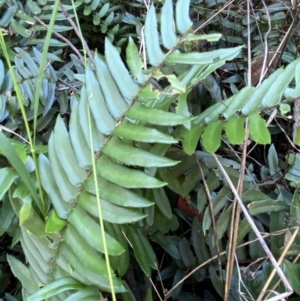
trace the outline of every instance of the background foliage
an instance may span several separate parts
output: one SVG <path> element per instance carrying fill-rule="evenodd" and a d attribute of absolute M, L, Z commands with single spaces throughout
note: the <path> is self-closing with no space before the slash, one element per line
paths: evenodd
<path fill-rule="evenodd" d="M 248 3 L 240 1 L 144 1 L 82 1 L 58 3 L 42 1 L 2 1 L 0 26 L 3 37 L 0 66 L 0 118 L 2 131 L 0 135 L 0 232 L 3 248 L 0 267 L 1 291 L 4 300 L 97 300 L 101 299 L 150 300 L 160 297 L 178 300 L 215 300 L 219 299 L 239 300 L 240 296 L 257 299 L 272 271 L 272 266 L 244 214 L 236 213 L 234 192 L 229 181 L 234 184 L 259 230 L 266 235 L 265 240 L 275 258 L 284 257 L 282 268 L 295 292 L 299 294 L 299 238 L 298 232 L 299 206 L 298 108 L 300 63 L 298 56 L 299 34 L 299 5 L 278 1 Z M 232 279 L 228 282 L 230 256 L 225 253 L 232 245 L 233 225 L 230 220 L 238 215 L 240 219 L 235 241 L 237 247 L 235 261 L 231 263 Z M 273 296 L 286 290 L 276 274 L 269 286 Z M 291 103 L 293 108 L 295 124 L 293 129 L 292 124 Z M 51 38 L 46 35 L 50 26 L 54 33 Z M 112 282 L 116 297 L 111 290 Z"/>

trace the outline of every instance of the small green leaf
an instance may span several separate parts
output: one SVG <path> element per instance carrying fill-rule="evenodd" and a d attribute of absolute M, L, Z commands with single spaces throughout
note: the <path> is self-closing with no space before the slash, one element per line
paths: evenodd
<path fill-rule="evenodd" d="M 239 145 L 242 144 L 244 140 L 246 135 L 244 125 L 245 121 L 245 117 L 238 117 L 234 115 L 233 115 L 228 118 L 225 129 L 226 135 L 230 143 L 233 144 Z"/>
<path fill-rule="evenodd" d="M 165 111 L 153 108 L 147 107 L 138 102 L 136 102 L 126 113 L 126 117 L 134 119 L 139 120 L 152 124 L 166 126 L 173 126 L 185 123 L 185 122 L 193 120 L 193 118 L 188 117 Z"/>
<path fill-rule="evenodd" d="M 199 141 L 200 136 L 204 130 L 205 128 L 205 126 L 201 126 L 197 124 L 192 124 L 191 130 L 185 129 L 182 135 L 183 139 L 182 143 L 183 145 L 184 150 L 188 155 L 192 155 L 196 149 L 197 145 Z"/>
<path fill-rule="evenodd" d="M 102 149 L 103 153 L 114 159 L 119 161 L 127 165 L 135 166 L 148 167 L 163 167 L 176 165 L 180 161 L 175 161 L 165 157 L 155 155 L 149 152 L 127 144 L 123 143 L 119 138 L 113 137 Z"/>
<path fill-rule="evenodd" d="M 203 133 L 202 138 L 203 145 L 208 152 L 212 153 L 216 152 L 219 147 L 220 147 L 221 141 L 221 135 L 224 123 L 222 121 L 218 121 L 216 122 L 210 122 L 206 128 Z"/>
<path fill-rule="evenodd" d="M 20 210 L 19 215 L 19 220 L 20 218 L 19 224 L 22 225 L 29 219 L 32 207 L 31 200 L 30 198 L 26 198 L 28 199 L 23 199 L 23 204 Z"/>
<path fill-rule="evenodd" d="M 68 220 L 74 227 L 83 237 L 88 244 L 99 252 L 104 253 L 105 251 L 103 243 L 103 238 L 100 226 L 98 224 L 85 210 L 83 210 L 81 206 L 77 206 L 69 213 Z M 107 246 L 107 251 L 109 255 L 117 256 L 121 254 L 124 250 L 122 246 L 112 237 L 105 232 L 105 239 Z M 80 221 L 80 223 L 77 222 Z"/>
<path fill-rule="evenodd" d="M 37 291 L 37 292 L 32 295 L 25 300 L 30 301 L 40 301 L 49 298 L 67 290 L 71 290 L 73 289 L 77 290 L 84 289 L 85 287 L 86 286 L 72 277 L 65 277 L 57 280 L 53 281 Z"/>
<path fill-rule="evenodd" d="M 283 271 L 288 280 L 295 292 L 299 295 L 300 295 L 300 277 L 299 279 L 300 272 L 300 264 L 289 262 L 288 260 L 284 259 L 283 264 Z"/>
<path fill-rule="evenodd" d="M 67 221 L 63 219 L 59 218 L 55 210 L 53 209 L 50 214 L 48 219 L 47 220 L 45 230 L 46 233 L 55 233 L 60 231 L 67 223 Z"/>
<path fill-rule="evenodd" d="M 256 143 L 265 145 L 266 144 L 270 144 L 271 142 L 271 138 L 270 133 L 267 127 L 266 121 L 260 116 L 258 112 L 255 112 L 249 115 L 249 131 L 252 138 Z"/>
<path fill-rule="evenodd" d="M 0 200 L 2 199 L 4 195 L 10 187 L 16 178 L 18 178 L 18 175 L 15 170 L 14 170 L 10 168 L 1 168 L 0 171 Z"/>
<path fill-rule="evenodd" d="M 130 225 L 129 224 L 126 228 L 126 233 L 128 236 L 129 241 L 132 246 L 135 256 L 141 268 L 145 274 L 149 277 L 151 277 L 151 267 L 155 269 L 157 269 L 158 265 L 157 259 L 154 251 L 149 241 L 146 237 L 142 232 L 142 229 L 139 227 L 134 227 Z"/>
<path fill-rule="evenodd" d="M 125 166 L 120 165 L 113 162 L 107 156 L 103 155 L 98 159 L 96 165 L 97 173 L 107 180 L 126 188 L 153 188 L 162 187 L 167 184 L 155 178 L 150 176 L 143 172 L 135 169 L 131 169 Z"/>
<path fill-rule="evenodd" d="M 270 199 L 269 200 L 257 201 L 255 201 L 249 204 L 248 207 L 249 211 L 251 215 L 256 215 L 262 213 L 268 213 L 276 211 L 286 210 L 289 209 L 289 205 L 285 202 L 280 200 L 276 200 Z"/>
<path fill-rule="evenodd" d="M 32 294 L 39 290 L 39 288 L 35 281 L 33 279 L 30 273 L 28 268 L 20 261 L 18 259 L 11 255 L 7 254 L 7 259 L 11 269 L 15 277 L 19 279 L 22 284 L 22 287 L 27 290 L 30 294 Z"/>
<path fill-rule="evenodd" d="M 126 120 L 125 120 L 112 132 L 116 135 L 120 137 L 129 139 L 135 141 L 154 143 L 163 143 L 168 144 L 177 143 L 178 141 L 173 138 L 173 137 L 169 135 L 159 131 L 153 128 L 134 124 Z"/>

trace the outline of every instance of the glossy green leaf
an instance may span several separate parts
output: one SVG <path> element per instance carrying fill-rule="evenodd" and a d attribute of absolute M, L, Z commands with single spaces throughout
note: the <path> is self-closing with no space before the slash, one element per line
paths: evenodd
<path fill-rule="evenodd" d="M 8 197 L 4 197 L 2 201 L 2 204 L 0 210 L 0 237 L 7 231 L 16 215 L 9 201 L 9 199 Z"/>
<path fill-rule="evenodd" d="M 245 218 L 244 218 L 240 221 L 239 225 L 237 239 L 237 244 L 241 243 L 244 237 L 248 234 L 251 229 L 251 227 L 247 219 Z"/>
<path fill-rule="evenodd" d="M 52 210 L 46 222 L 45 232 L 48 233 L 54 233 L 58 232 L 62 229 L 67 225 L 67 221 L 65 219 L 61 219 L 57 214 L 55 210 Z"/>
<path fill-rule="evenodd" d="M 274 144 L 271 144 L 271 145 L 268 152 L 268 168 L 269 166 L 271 177 L 272 175 L 274 179 L 276 179 L 281 177 L 281 174 L 278 162 L 278 157 Z"/>
<path fill-rule="evenodd" d="M 111 43 L 107 37 L 105 40 L 105 51 L 106 61 L 108 65 L 110 72 L 119 88 L 120 91 L 123 96 L 125 101 L 130 104 L 132 100 L 138 93 L 140 88 L 132 79 L 127 70 L 117 50 Z"/>
<path fill-rule="evenodd" d="M 222 238 L 224 234 L 227 230 L 228 229 L 231 217 L 232 209 L 232 205 L 231 205 L 221 214 L 216 223 L 216 226 L 217 240 L 219 240 Z M 212 239 L 212 244 L 214 245 L 215 242 L 213 238 Z"/>
<path fill-rule="evenodd" d="M 192 27 L 193 23 L 190 18 L 189 13 L 190 5 L 190 1 L 186 0 L 178 0 L 176 6 L 176 23 L 178 31 L 182 34 L 184 34 Z"/>
<path fill-rule="evenodd" d="M 102 134 L 106 135 L 110 135 L 114 127 L 116 122 L 108 110 L 106 106 L 102 92 L 100 88 L 99 83 L 94 72 L 88 64 L 86 71 L 86 88 L 87 98 L 91 114 L 96 122 L 97 128 Z"/>
<path fill-rule="evenodd" d="M 70 141 L 69 135 L 67 131 L 66 127 L 61 117 L 58 115 L 56 122 L 54 130 L 54 138 L 55 150 L 58 158 L 68 178 L 72 184 L 76 187 L 80 187 L 84 179 L 86 178 L 87 174 L 84 170 L 79 167 L 72 147 Z"/>
<path fill-rule="evenodd" d="M 69 224 L 62 233 L 62 236 L 64 240 L 70 247 L 75 255 L 82 263 L 87 269 L 89 269 L 95 273 L 103 276 L 104 277 L 108 277 L 105 261 L 103 257 L 94 248 L 87 244 L 85 240 L 82 236 L 73 226 Z"/>
<path fill-rule="evenodd" d="M 97 177 L 100 197 L 111 203 L 121 206 L 127 207 L 142 208 L 151 206 L 155 204 L 144 197 L 138 194 L 131 190 L 127 189 L 108 181 L 101 177 Z M 95 195 L 96 195 L 95 183 L 93 178 L 90 177 L 85 181 L 84 186 L 85 190 Z"/>
<path fill-rule="evenodd" d="M 161 63 L 163 62 L 165 55 L 161 49 L 160 46 L 159 38 L 157 29 L 157 25 L 156 12 L 154 6 L 155 5 L 151 5 L 150 9 L 148 12 L 145 23 L 145 36 L 146 52 L 148 57 L 149 63 L 153 66 L 157 66 Z"/>
<path fill-rule="evenodd" d="M 299 276 L 300 270 L 300 264 L 296 263 L 289 262 L 288 260 L 284 259 L 283 261 L 282 268 L 284 273 L 293 289 L 299 296 L 300 294 L 300 280 Z"/>
<path fill-rule="evenodd" d="M 142 71 L 144 64 L 139 53 L 138 49 L 136 45 L 131 37 L 129 37 L 128 45 L 126 49 L 126 61 L 130 70 L 132 75 L 137 79 L 138 83 L 142 84 L 147 80 L 148 76 L 143 74 Z"/>
<path fill-rule="evenodd" d="M 257 201 L 255 201 L 249 204 L 248 207 L 250 214 L 255 215 L 262 213 L 267 213 L 274 212 L 278 211 L 285 210 L 289 209 L 289 205 L 285 202 L 280 200 L 276 200 L 270 199 L 269 200 Z"/>
<path fill-rule="evenodd" d="M 8 254 L 7 255 L 7 259 L 11 269 L 13 273 L 20 281 L 22 283 L 22 287 L 26 289 L 31 295 L 40 289 L 33 279 L 28 269 L 23 263 L 13 256 Z"/>
<path fill-rule="evenodd" d="M 183 136 L 183 140 L 182 142 L 184 150 L 188 155 L 192 155 L 196 149 L 199 141 L 200 136 L 204 130 L 205 128 L 205 126 L 203 126 L 192 124 L 192 126 L 190 130 L 186 129 L 185 130 L 182 135 Z"/>
<path fill-rule="evenodd" d="M 67 298 L 63 301 L 95 301 L 99 300 L 99 293 L 95 287 L 89 287 L 85 289 L 72 294 Z"/>
<path fill-rule="evenodd" d="M 152 236 L 151 234 L 151 240 L 155 242 L 161 246 L 166 252 L 174 258 L 178 260 L 182 259 L 178 249 L 178 248 L 174 242 L 170 239 L 162 234 L 160 231 L 156 231 Z"/>
<path fill-rule="evenodd" d="M 156 188 L 158 189 L 153 189 L 152 194 L 153 192 L 153 198 L 157 206 L 166 218 L 171 219 L 172 215 L 172 210 L 170 204 L 170 202 L 163 188 Z"/>
<path fill-rule="evenodd" d="M 32 208 L 32 206 L 30 198 L 26 198 L 28 199 L 23 199 L 23 204 L 19 212 L 19 216 L 20 222 L 19 220 L 20 225 L 23 225 L 25 221 L 27 221 L 29 219 Z"/>
<path fill-rule="evenodd" d="M 61 194 L 59 193 L 58 188 L 55 182 L 54 176 L 53 176 L 49 161 L 47 157 L 43 154 L 40 154 L 39 159 L 39 170 L 42 184 L 44 189 L 51 200 L 52 204 L 54 207 L 58 216 L 63 219 L 66 219 L 69 211 L 71 210 L 70 205 L 65 202 L 62 198 Z"/>
<path fill-rule="evenodd" d="M 117 85 L 114 80 L 106 65 L 99 55 L 96 54 L 95 57 L 96 70 L 97 78 L 105 99 L 107 105 L 110 112 L 115 119 L 122 117 L 129 107 L 121 95 L 118 89 Z"/>
<path fill-rule="evenodd" d="M 90 168 L 92 159 L 91 158 L 91 152 L 90 147 L 87 143 L 86 139 L 85 139 L 83 131 L 80 125 L 80 121 L 79 120 L 81 116 L 81 112 L 79 112 L 79 103 L 75 97 L 73 100 L 72 110 L 70 118 L 70 122 L 69 126 L 70 132 L 69 132 L 71 144 L 78 163 L 78 166 L 82 169 L 88 169 Z"/>
<path fill-rule="evenodd" d="M 162 187 L 166 185 L 166 183 L 162 182 L 155 178 L 150 176 L 143 172 L 135 169 L 131 169 L 127 167 L 117 164 L 112 161 L 106 156 L 102 155 L 97 162 L 96 165 L 97 174 L 110 181 L 123 187 L 128 188 L 155 188 Z"/>
<path fill-rule="evenodd" d="M 194 218 L 193 220 L 192 227 L 192 232 L 193 248 L 197 257 L 197 260 L 199 264 L 206 262 L 211 256 L 206 242 L 206 238 L 203 231 L 202 230 L 202 225 L 198 218 Z"/>
<path fill-rule="evenodd" d="M 152 143 L 164 143 L 168 144 L 177 143 L 178 141 L 173 138 L 173 137 L 169 135 L 152 128 L 139 125 L 136 125 L 128 121 L 125 120 L 112 132 L 116 135 L 120 137 L 129 139 L 135 141 L 145 142 Z"/>
<path fill-rule="evenodd" d="M 87 243 L 98 251 L 104 253 L 103 237 L 102 237 L 100 225 L 84 211 L 81 206 L 77 206 L 69 213 L 68 220 L 74 227 L 83 237 Z M 109 255 L 120 255 L 124 250 L 120 244 L 116 240 L 106 233 L 104 238 L 106 242 L 107 246 L 107 251 Z M 77 222 L 80 221 L 80 223 Z"/>
<path fill-rule="evenodd" d="M 181 239 L 178 245 L 179 251 L 180 252 L 182 261 L 186 268 L 190 269 L 196 266 L 197 264 L 196 258 L 195 257 L 186 238 L 185 237 Z"/>
<path fill-rule="evenodd" d="M 270 133 L 267 127 L 266 121 L 257 113 L 254 113 L 249 115 L 249 130 L 251 138 L 257 143 L 260 144 L 270 144 L 271 142 L 271 138 Z"/>
<path fill-rule="evenodd" d="M 150 243 L 143 233 L 142 234 L 142 229 L 139 227 L 133 227 L 129 224 L 126 228 L 126 233 L 128 237 L 130 243 L 133 249 L 136 258 L 141 268 L 146 275 L 146 276 L 151 277 L 151 268 L 156 269 L 157 269 L 158 265 L 158 264 L 155 253 Z"/>
<path fill-rule="evenodd" d="M 175 64 L 202 64 L 206 65 L 216 63 L 223 60 L 230 59 L 231 56 L 237 56 L 241 50 L 243 46 L 239 46 L 239 47 L 223 49 L 214 50 L 207 52 L 202 52 L 182 53 L 178 51 L 175 51 L 167 57 L 165 61 L 166 63 Z"/>
<path fill-rule="evenodd" d="M 290 83 L 294 77 L 296 68 L 300 61 L 299 58 L 291 63 L 287 65 L 287 66 L 281 74 L 275 78 L 275 80 L 272 84 L 272 86 L 264 96 L 262 100 L 262 106 L 265 107 L 271 107 L 276 105 L 281 101 L 283 93 L 286 88 Z"/>
<path fill-rule="evenodd" d="M 53 178 L 57 186 L 63 200 L 68 203 L 73 203 L 75 200 L 76 196 L 79 192 L 79 188 L 75 187 L 70 181 L 64 169 L 63 168 L 61 163 L 56 152 L 55 148 L 54 139 L 55 141 L 54 135 L 55 134 L 51 133 L 48 143 L 49 151 L 48 150 L 49 156 L 49 166 L 51 166 L 51 170 L 52 172 Z M 50 173 L 46 176 L 51 177 L 51 173 Z M 45 160 L 45 164 L 46 166 L 46 162 Z"/>
<path fill-rule="evenodd" d="M 166 126 L 170 126 L 179 125 L 192 120 L 192 118 L 168 112 L 153 108 L 150 108 L 145 106 L 140 103 L 135 103 L 126 113 L 125 115 L 129 118 L 130 118 L 146 122 L 152 124 Z"/>
<path fill-rule="evenodd" d="M 245 121 L 245 117 L 238 117 L 234 115 L 232 115 L 227 121 L 225 128 L 225 132 L 228 139 L 231 144 L 241 145 L 242 144 L 244 140 L 246 135 L 244 125 Z"/>
<path fill-rule="evenodd" d="M 120 224 L 128 223 L 132 223 L 140 220 L 145 218 L 145 214 L 143 214 L 140 210 L 132 208 L 126 208 L 117 206 L 108 202 L 103 199 L 100 200 L 102 215 L 103 220 L 113 223 Z M 99 217 L 98 209 L 97 200 L 96 196 L 85 192 L 82 192 L 77 199 L 78 204 L 89 213 L 94 216 Z"/>
<path fill-rule="evenodd" d="M 127 144 L 123 143 L 120 139 L 114 137 L 103 147 L 102 152 L 108 156 L 127 165 L 146 167 L 161 167 L 172 166 L 178 163 L 178 162 L 165 157 L 155 155 L 149 152 Z"/>
<path fill-rule="evenodd" d="M 215 122 L 210 122 L 206 128 L 205 128 L 203 133 L 202 136 L 202 141 L 203 145 L 207 151 L 212 153 L 217 151 L 221 144 L 221 135 L 224 124 L 223 122 L 219 121 Z"/>
<path fill-rule="evenodd" d="M 160 22 L 160 26 L 163 46 L 167 49 L 171 49 L 175 46 L 178 41 L 178 39 L 174 30 L 173 9 L 173 4 L 171 0 L 166 0 L 161 10 Z"/>
<path fill-rule="evenodd" d="M 22 180 L 27 187 L 35 201 L 42 213 L 43 211 L 44 213 L 44 208 L 38 195 L 32 179 L 27 170 L 24 164 L 21 160 L 14 148 L 10 142 L 10 141 L 1 131 L 0 134 L 0 150 L 3 155 L 7 158 L 15 169 Z"/>
<path fill-rule="evenodd" d="M 215 42 L 219 41 L 222 36 L 220 33 L 204 34 L 198 34 L 190 33 L 185 36 L 184 36 L 183 40 L 186 41 L 192 41 L 205 40 L 209 42 Z"/>
<path fill-rule="evenodd" d="M 295 221 L 299 221 L 300 219 L 300 196 L 298 188 L 294 193 L 292 203 L 290 209 L 290 213 L 292 217 Z"/>
<path fill-rule="evenodd" d="M 26 299 L 28 301 L 38 301 L 46 299 L 56 295 L 63 291 L 75 289 L 77 290 L 80 289 L 84 289 L 85 286 L 83 284 L 71 277 L 64 277 L 66 278 L 61 278 L 52 282 L 48 284 L 42 288 L 37 292 Z"/>
<path fill-rule="evenodd" d="M 0 171 L 0 200 L 2 199 L 4 195 L 10 187 L 14 181 L 14 180 L 18 178 L 18 175 L 15 170 L 5 167 L 7 168 L 1 168 Z"/>

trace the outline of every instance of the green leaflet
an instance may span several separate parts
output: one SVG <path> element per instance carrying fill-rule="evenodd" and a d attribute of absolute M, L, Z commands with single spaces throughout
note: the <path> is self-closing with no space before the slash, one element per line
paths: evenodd
<path fill-rule="evenodd" d="M 128 72 L 117 50 L 111 43 L 107 37 L 105 40 L 105 55 L 107 64 L 110 71 L 120 91 L 123 96 L 125 101 L 130 105 L 133 98 L 137 96 L 140 88 L 132 79 Z"/>
<path fill-rule="evenodd" d="M 174 33 L 174 28 L 173 21 L 174 23 L 173 16 L 173 5 L 172 0 L 166 0 L 161 10 L 160 28 L 162 38 L 162 42 L 163 46 L 167 49 L 171 49 L 175 46 L 178 41 L 178 36 L 177 38 L 175 31 Z M 188 2 L 190 1 L 185 1 Z"/>
<path fill-rule="evenodd" d="M 107 104 L 109 110 L 114 118 L 117 119 L 123 116 L 123 114 L 128 110 L 128 105 L 122 97 L 114 80 L 106 65 L 99 55 L 95 54 L 94 59 L 95 57 L 96 70 L 97 78 L 105 99 L 105 103 Z"/>
<path fill-rule="evenodd" d="M 158 265 L 157 259 L 154 251 L 150 243 L 143 233 L 142 234 L 142 229 L 139 227 L 133 227 L 130 225 L 124 226 L 124 227 L 130 243 L 132 246 L 134 253 L 139 264 L 141 268 L 146 275 L 146 276 L 151 277 L 151 268 L 156 269 L 157 269 Z"/>
<path fill-rule="evenodd" d="M 15 170 L 14 170 L 10 168 L 1 168 L 0 171 L 0 200 L 1 200 L 16 178 L 18 178 L 18 175 Z"/>
<path fill-rule="evenodd" d="M 80 187 L 84 179 L 86 178 L 87 174 L 84 170 L 79 167 L 74 153 L 66 127 L 61 117 L 58 116 L 54 130 L 54 145 L 57 158 L 71 183 L 73 185 L 76 187 Z"/>
<path fill-rule="evenodd" d="M 52 132 L 49 139 L 48 143 L 49 151 L 49 166 L 51 166 L 51 169 L 54 180 L 55 181 L 63 200 L 68 203 L 73 203 L 75 200 L 76 195 L 79 193 L 79 189 L 74 186 L 70 181 L 68 177 L 61 164 L 55 149 L 54 138 L 54 133 Z M 50 179 L 51 173 L 48 175 L 44 175 Z M 70 168 L 69 165 L 68 168 Z"/>
<path fill-rule="evenodd" d="M 192 155 L 196 149 L 197 145 L 199 141 L 200 136 L 204 130 L 205 128 L 205 126 L 201 126 L 197 124 L 192 124 L 191 130 L 185 129 L 182 135 L 183 136 L 183 140 L 182 142 L 184 150 L 188 155 Z"/>
<path fill-rule="evenodd" d="M 230 56 L 234 56 L 238 55 L 243 46 L 242 46 L 237 47 L 224 49 L 220 49 L 207 52 L 203 52 L 199 53 L 200 52 L 188 53 L 182 53 L 177 50 L 167 57 L 165 61 L 166 63 L 175 64 L 201 64 L 206 65 L 216 63 L 216 62 L 228 59 Z"/>
<path fill-rule="evenodd" d="M 178 248 L 174 242 L 168 237 L 164 236 L 160 231 L 156 231 L 155 233 L 151 235 L 151 240 L 155 242 L 161 246 L 166 252 L 174 258 L 178 260 L 182 259 L 181 258 Z"/>
<path fill-rule="evenodd" d="M 257 143 L 260 144 L 270 144 L 271 142 L 271 138 L 270 133 L 267 127 L 266 121 L 260 116 L 258 112 L 255 112 L 249 115 L 249 130 L 251 138 Z"/>
<path fill-rule="evenodd" d="M 96 166 L 97 174 L 110 181 L 123 187 L 128 188 L 153 188 L 162 187 L 166 185 L 166 183 L 162 182 L 156 178 L 152 177 L 141 171 L 135 169 L 131 169 L 127 167 L 117 164 L 112 161 L 106 156 L 102 155 L 97 161 Z"/>
<path fill-rule="evenodd" d="M 133 146 L 124 143 L 119 139 L 114 137 L 103 147 L 102 152 L 108 156 L 127 165 L 146 167 L 161 167 L 172 166 L 178 163 L 180 161 L 175 161 L 165 157 L 155 155 L 149 152 Z"/>
<path fill-rule="evenodd" d="M 190 1 L 184 0 L 179 0 L 177 1 L 176 10 L 176 23 L 178 31 L 182 34 L 184 34 L 192 27 L 193 23 L 190 18 L 189 13 L 190 5 Z"/>
<path fill-rule="evenodd" d="M 248 207 L 250 214 L 254 215 L 262 213 L 266 213 L 279 211 L 283 210 L 287 210 L 291 207 L 285 202 L 280 200 L 276 200 L 271 199 L 267 200 L 259 201 L 254 201 L 248 205 Z"/>
<path fill-rule="evenodd" d="M 115 130 L 114 128 L 113 134 L 123 138 L 126 138 L 130 140 L 143 142 L 154 143 L 163 143 L 168 144 L 177 143 L 178 141 L 173 138 L 173 137 L 169 135 L 159 131 L 153 128 L 143 126 L 134 124 L 126 120 L 124 120 Z"/>
<path fill-rule="evenodd" d="M 221 135 L 224 123 L 222 121 L 219 121 L 215 122 L 210 122 L 206 128 L 205 129 L 202 135 L 202 139 L 203 145 L 207 151 L 212 153 L 218 151 L 216 150 L 220 147 L 221 141 Z"/>
<path fill-rule="evenodd" d="M 69 213 L 68 220 L 74 227 L 83 237 L 87 243 L 98 251 L 104 254 L 103 238 L 101 234 L 101 229 L 98 223 L 83 210 L 81 206 L 77 206 Z M 107 246 L 107 250 L 109 255 L 120 255 L 124 250 L 122 246 L 112 237 L 106 233 L 105 238 Z M 77 222 L 80 221 L 80 223 Z"/>
<path fill-rule="evenodd" d="M 163 62 L 165 55 L 161 49 L 159 39 L 157 28 L 157 25 L 156 12 L 153 4 L 152 4 L 148 13 L 145 23 L 145 41 L 148 59 L 150 64 L 153 66 L 157 66 L 162 62 Z"/>
<path fill-rule="evenodd" d="M 91 151 L 84 136 L 84 133 L 81 126 L 80 125 L 80 119 L 82 112 L 79 112 L 79 103 L 78 101 L 74 96 L 73 101 L 72 110 L 70 118 L 69 131 L 70 138 L 72 145 L 76 158 L 78 161 L 78 166 L 83 169 L 88 169 L 90 168 L 92 159 L 91 158 Z"/>
<path fill-rule="evenodd" d="M 190 269 L 196 266 L 197 264 L 196 258 L 195 257 L 190 247 L 190 245 L 186 238 L 185 237 L 181 239 L 178 245 L 178 247 L 183 263 L 186 268 Z"/>
<path fill-rule="evenodd" d="M 64 277 L 66 278 L 61 278 L 50 283 L 45 286 L 37 291 L 37 292 L 26 299 L 28 301 L 38 301 L 46 299 L 56 295 L 63 291 L 75 289 L 84 289 L 85 287 L 84 285 L 75 279 L 71 277 Z"/>
<path fill-rule="evenodd" d="M 54 233 L 58 232 L 67 225 L 67 221 L 65 219 L 61 219 L 57 214 L 55 210 L 51 210 L 51 212 L 46 222 L 45 232 L 48 233 Z"/>
<path fill-rule="evenodd" d="M 172 210 L 170 206 L 170 202 L 163 188 L 156 188 L 158 189 L 153 189 L 152 194 L 153 192 L 153 198 L 157 206 L 166 218 L 171 219 L 172 217 Z"/>
<path fill-rule="evenodd" d="M 68 204 L 63 200 L 56 183 L 54 178 L 52 172 L 48 158 L 43 154 L 40 154 L 39 159 L 39 168 L 41 180 L 42 185 L 48 196 L 51 200 L 52 204 L 54 207 L 58 216 L 63 219 L 66 219 L 69 212 L 71 208 L 70 204 Z"/>
<path fill-rule="evenodd" d="M 46 213 L 44 211 L 45 209 L 37 193 L 31 177 L 26 169 L 24 164 L 20 158 L 20 157 L 13 146 L 10 141 L 3 133 L 4 132 L 0 132 L 0 152 L 9 160 L 11 164 L 15 169 L 22 180 L 30 192 L 31 196 L 33 197 L 35 201 L 42 213 Z"/>
<path fill-rule="evenodd" d="M 103 178 L 99 176 L 97 178 L 100 197 L 109 202 L 120 206 L 127 207 L 142 208 L 151 206 L 155 204 L 144 197 L 133 191 L 122 187 L 118 185 L 108 181 Z M 84 189 L 89 192 L 95 195 L 96 193 L 94 179 L 91 177 L 85 181 L 84 185 Z"/>
<path fill-rule="evenodd" d="M 22 285 L 22 287 L 26 289 L 30 294 L 32 294 L 39 290 L 38 286 L 35 282 L 30 274 L 29 269 L 20 261 L 13 256 L 8 254 L 7 255 L 7 259 L 9 263 L 11 269 L 14 275 L 21 281 Z"/>
<path fill-rule="evenodd" d="M 125 113 L 126 117 L 146 122 L 152 124 L 166 126 L 173 126 L 182 124 L 193 119 L 188 117 L 157 109 L 153 108 L 150 108 L 145 106 L 140 103 L 136 103 Z"/>
<path fill-rule="evenodd" d="M 235 144 L 238 145 L 242 144 L 245 138 L 245 134 L 246 136 L 244 125 L 246 117 L 240 117 L 233 115 L 228 118 L 225 128 L 225 132 L 228 139 L 231 144 Z"/>
<path fill-rule="evenodd" d="M 300 264 L 296 263 L 287 261 L 289 260 L 284 259 L 282 265 L 283 271 L 293 289 L 299 296 L 300 294 L 300 281 L 298 276 L 300 272 Z"/>
<path fill-rule="evenodd" d="M 8 230 L 10 226 L 16 215 L 10 203 L 8 196 L 6 196 L 2 199 L 2 203 L 0 213 L 0 237 Z"/>
<path fill-rule="evenodd" d="M 104 98 L 97 79 L 94 72 L 88 64 L 86 71 L 86 91 L 87 95 L 86 95 L 91 113 L 94 118 L 96 122 L 97 127 L 100 132 L 105 135 L 110 135 L 114 127 L 116 122 L 111 115 L 106 106 Z"/>
<path fill-rule="evenodd" d="M 100 200 L 103 220 L 113 223 L 117 224 L 132 223 L 140 220 L 146 217 L 140 210 L 132 208 L 126 208 L 117 206 L 108 202 L 104 199 Z M 77 203 L 90 214 L 99 218 L 98 211 L 97 199 L 95 195 L 83 191 L 77 199 Z M 101 191 L 100 194 L 101 196 Z"/>
<path fill-rule="evenodd" d="M 138 49 L 136 45 L 131 37 L 129 37 L 128 46 L 127 44 L 126 53 L 126 61 L 130 70 L 132 75 L 136 78 L 139 84 L 143 84 L 148 78 L 150 76 L 145 75 L 142 73 L 142 69 L 144 66 L 143 62 L 140 56 Z"/>

